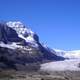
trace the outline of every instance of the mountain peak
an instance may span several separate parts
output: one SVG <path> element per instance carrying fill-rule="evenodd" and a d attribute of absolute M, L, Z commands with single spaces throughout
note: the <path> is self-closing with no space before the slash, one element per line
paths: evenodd
<path fill-rule="evenodd" d="M 19 33 L 17 34 L 21 34 L 25 35 L 26 33 L 26 32 L 30 34 L 34 34 L 35 33 L 31 30 L 21 22 L 19 21 L 10 21 L 6 23 L 8 27 L 10 27 L 14 29 Z"/>
<path fill-rule="evenodd" d="M 25 43 L 29 43 L 36 47 L 38 47 L 37 42 L 39 42 L 39 38 L 37 34 L 35 33 L 21 22 L 19 21 L 11 21 L 4 23 L 0 23 L 0 33 L 1 37 L 0 35 L 0 41 L 5 42 L 3 43 L 14 42 L 19 42 L 24 41 Z"/>

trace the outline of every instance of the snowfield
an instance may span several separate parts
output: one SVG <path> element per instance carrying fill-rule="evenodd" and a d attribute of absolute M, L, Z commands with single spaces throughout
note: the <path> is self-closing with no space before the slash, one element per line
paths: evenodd
<path fill-rule="evenodd" d="M 57 49 L 53 49 L 56 51 L 56 54 L 65 58 L 72 59 L 80 59 L 80 50 L 78 50 L 66 51 Z"/>
<path fill-rule="evenodd" d="M 79 66 L 80 60 L 80 59 L 70 59 L 72 60 L 59 61 L 46 63 L 41 65 L 41 69 L 39 70 L 43 71 L 47 71 L 51 72 L 56 71 L 80 71 L 80 66 L 79 68 L 80 64 Z"/>

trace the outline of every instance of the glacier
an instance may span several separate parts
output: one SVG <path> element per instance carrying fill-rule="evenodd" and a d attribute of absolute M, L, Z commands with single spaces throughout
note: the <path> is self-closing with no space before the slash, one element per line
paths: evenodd
<path fill-rule="evenodd" d="M 80 59 L 72 59 L 68 60 L 60 61 L 45 63 L 46 64 L 41 64 L 41 69 L 40 67 L 41 71 L 53 72 L 54 71 L 80 71 L 80 66 L 79 68 L 80 64 Z"/>

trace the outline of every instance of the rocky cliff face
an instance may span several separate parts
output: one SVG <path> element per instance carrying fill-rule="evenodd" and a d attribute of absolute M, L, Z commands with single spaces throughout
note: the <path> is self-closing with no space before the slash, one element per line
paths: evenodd
<path fill-rule="evenodd" d="M 56 55 L 54 50 L 54 52 L 53 52 L 46 48 L 42 45 L 41 44 L 39 41 L 39 38 L 37 34 L 33 32 L 20 22 L 8 22 L 6 23 L 0 23 L 0 68 L 10 67 L 11 68 L 17 69 L 16 67 L 17 65 L 26 66 L 27 63 L 42 63 L 47 61 L 60 60 L 64 60 L 64 58 Z"/>

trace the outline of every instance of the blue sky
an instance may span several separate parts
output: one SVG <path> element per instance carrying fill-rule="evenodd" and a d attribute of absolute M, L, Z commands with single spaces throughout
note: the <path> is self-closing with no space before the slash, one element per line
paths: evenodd
<path fill-rule="evenodd" d="M 30 28 L 38 34 L 40 38 L 40 41 L 46 43 L 49 47 L 54 48 L 62 49 L 67 50 L 80 49 L 80 43 L 79 45 L 80 41 L 80 0 L 0 0 L 0 20 L 8 21 L 11 20 L 19 20 L 23 22 L 25 24 L 29 26 L 30 26 Z"/>

